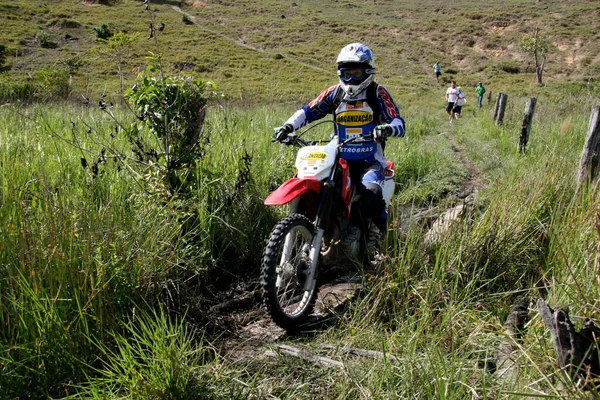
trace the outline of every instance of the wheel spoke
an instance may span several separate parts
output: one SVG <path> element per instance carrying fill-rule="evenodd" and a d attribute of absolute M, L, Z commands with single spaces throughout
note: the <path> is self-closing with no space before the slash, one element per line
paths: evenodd
<path fill-rule="evenodd" d="M 309 256 L 313 234 L 313 227 L 311 222 L 305 217 L 299 214 L 292 214 L 279 222 L 273 230 L 268 242 L 263 261 L 261 276 L 261 283 L 265 302 L 275 322 L 287 329 L 296 329 L 312 310 L 316 293 L 316 284 L 307 285 L 312 289 L 305 291 L 308 269 L 311 264 Z"/>
<path fill-rule="evenodd" d="M 306 275 L 305 270 L 309 264 L 308 255 L 306 251 L 307 245 L 313 235 L 301 227 L 295 227 L 286 235 L 278 268 L 279 274 L 277 281 L 279 282 L 277 294 L 278 300 L 281 307 L 287 314 L 294 315 L 302 311 L 305 305 L 304 297 L 306 297 L 303 288 Z"/>

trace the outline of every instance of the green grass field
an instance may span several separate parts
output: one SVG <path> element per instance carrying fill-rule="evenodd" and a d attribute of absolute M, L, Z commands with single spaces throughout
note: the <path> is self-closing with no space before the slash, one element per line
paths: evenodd
<path fill-rule="evenodd" d="M 79 99 L 81 94 L 96 99 L 103 91 L 113 96 L 119 93 L 117 60 L 121 60 L 125 82 L 131 86 L 137 73 L 146 63 L 144 58 L 150 51 L 163 53 L 166 61 L 164 67 L 169 72 L 194 71 L 212 82 L 233 101 L 266 102 L 306 101 L 335 80 L 334 58 L 342 45 L 359 40 L 372 47 L 378 63 L 378 80 L 389 87 L 393 96 L 403 101 L 412 101 L 412 95 L 421 96 L 438 88 L 432 78 L 432 64 L 438 60 L 442 66 L 442 85 L 454 77 L 464 86 L 475 86 L 479 80 L 493 86 L 520 86 L 534 81 L 533 61 L 519 50 L 520 38 L 539 26 L 551 45 L 545 75 L 548 82 L 573 82 L 583 84 L 598 77 L 597 67 L 599 59 L 597 4 L 586 0 L 565 2 L 556 0 L 495 2 L 463 0 L 446 4 L 431 0 L 418 2 L 362 1 L 235 1 L 151 1 L 160 48 L 149 37 L 150 16 L 141 2 L 126 0 L 105 1 L 106 5 L 74 0 L 46 2 L 21 0 L 0 5 L 0 20 L 4 28 L 0 33 L 0 43 L 6 47 L 6 64 L 11 68 L 4 82 L 29 82 L 33 79 L 48 80 L 48 71 L 36 77 L 44 67 L 64 68 L 77 58 L 68 90 L 72 97 Z M 110 31 L 140 35 L 122 57 L 103 53 L 94 33 L 105 24 Z"/>
<path fill-rule="evenodd" d="M 387 1 L 153 1 L 150 15 L 141 1 L 116 0 L 107 5 L 75 1 L 20 1 L 0 3 L 0 44 L 5 46 L 7 71 L 0 75 L 3 104 L 0 113 L 0 399 L 46 398 L 95 399 L 428 399 L 596 398 L 597 383 L 568 382 L 559 370 L 549 334 L 533 304 L 520 342 L 507 337 L 503 327 L 512 305 L 523 298 L 544 298 L 552 306 L 568 304 L 578 330 L 587 318 L 599 323 L 598 254 L 598 187 L 591 183 L 577 193 L 576 175 L 593 105 L 598 105 L 598 5 L 591 1 L 425 1 L 403 3 Z M 244 329 L 261 319 L 257 302 L 221 322 L 210 309 L 216 302 L 255 290 L 265 238 L 285 210 L 264 207 L 261 200 L 293 173 L 294 149 L 271 143 L 270 132 L 302 104 L 336 81 L 333 61 L 341 46 L 357 39 L 369 44 L 377 57 L 379 81 L 391 91 L 407 124 L 407 137 L 388 142 L 385 155 L 396 162 L 396 191 L 383 261 L 364 275 L 364 288 L 331 324 L 304 336 L 243 340 Z M 225 98 L 213 95 L 203 129 L 203 151 L 181 176 L 185 189 L 177 193 L 165 172 L 165 163 L 148 151 L 140 161 L 130 127 L 139 121 L 119 98 L 119 56 L 126 88 L 138 83 L 135 72 L 145 70 L 148 52 L 159 51 L 166 75 L 192 74 L 213 82 Z M 520 37 L 537 23 L 552 44 L 543 86 L 536 84 L 531 60 L 517 50 Z M 461 204 L 467 211 L 433 243 L 427 235 L 428 220 L 409 220 L 421 211 L 437 214 Z M 93 31 L 105 23 L 115 30 L 141 36 L 121 53 L 101 52 Z M 461 119 L 450 125 L 443 107 L 446 82 L 452 77 L 460 81 L 468 100 Z M 509 378 L 489 370 L 501 343 L 512 343 L 516 374 Z M 529 143 L 523 155 L 517 148 L 526 99 L 538 98 Z M 342 364 L 334 367 L 283 354 L 277 346 L 284 343 Z M 503 125 L 492 123 L 493 102 L 498 91 L 510 96 Z M 494 95 L 482 110 L 477 109 L 473 87 L 480 79 Z M 138 139 L 156 150 L 162 144 L 147 130 Z M 151 15 L 156 27 L 165 24 L 156 41 L 147 39 Z M 438 60 L 445 73 L 438 84 L 432 77 L 431 65 Z M 460 195 L 469 184 L 478 190 L 466 201 Z M 378 352 L 360 356 L 343 351 L 349 348 Z M 55 73 L 71 65 L 71 76 Z"/>

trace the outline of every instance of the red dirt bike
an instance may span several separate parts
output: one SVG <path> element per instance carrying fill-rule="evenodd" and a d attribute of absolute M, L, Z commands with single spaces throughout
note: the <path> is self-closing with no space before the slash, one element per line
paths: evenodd
<path fill-rule="evenodd" d="M 291 134 L 281 143 L 299 146 L 296 161 L 297 173 L 269 195 L 264 201 L 264 205 L 277 206 L 290 204 L 289 214 L 278 222 L 271 232 L 263 255 L 260 280 L 263 302 L 275 323 L 289 332 L 300 330 L 313 309 L 318 291 L 318 273 L 321 266 L 332 266 L 342 262 L 353 261 L 365 262 L 367 245 L 372 223 L 369 218 L 362 218 L 359 205 L 360 194 L 351 179 L 348 164 L 340 155 L 341 148 L 364 142 L 374 142 L 371 138 L 353 137 L 339 143 L 337 136 L 329 140 L 308 141 L 300 138 L 308 129 L 299 135 Z M 388 209 L 394 191 L 393 162 L 388 161 L 383 184 L 383 195 Z"/>

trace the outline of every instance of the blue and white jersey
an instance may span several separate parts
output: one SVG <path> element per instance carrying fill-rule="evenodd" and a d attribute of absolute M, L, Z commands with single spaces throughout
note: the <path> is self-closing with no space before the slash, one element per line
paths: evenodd
<path fill-rule="evenodd" d="M 329 114 L 335 114 L 341 141 L 353 135 L 359 135 L 364 136 L 371 135 L 377 123 L 382 124 L 388 124 L 393 128 L 392 137 L 403 137 L 405 133 L 405 125 L 397 107 L 393 101 L 388 91 L 381 85 L 377 85 L 376 96 L 380 112 L 378 119 L 367 102 L 367 89 L 355 97 L 350 99 L 345 93 L 340 102 L 338 91 L 343 90 L 336 84 L 326 89 L 312 101 L 298 110 L 285 123 L 291 124 L 296 130 Z M 381 144 L 377 143 L 365 143 L 352 146 L 347 146 L 341 157 L 349 161 L 372 162 L 378 162 L 382 164 L 386 162 Z"/>
<path fill-rule="evenodd" d="M 363 137 L 371 135 L 375 127 L 374 115 L 373 111 L 366 101 L 356 101 L 352 103 L 347 103 L 342 101 L 335 111 L 335 119 L 337 124 L 338 134 L 340 142 L 353 137 Z M 381 162 L 386 160 L 376 156 L 379 154 L 383 155 L 380 143 L 372 142 L 364 143 L 353 143 L 346 146 L 341 149 L 341 157 L 349 161 L 353 160 L 364 161 L 372 161 L 376 160 Z"/>

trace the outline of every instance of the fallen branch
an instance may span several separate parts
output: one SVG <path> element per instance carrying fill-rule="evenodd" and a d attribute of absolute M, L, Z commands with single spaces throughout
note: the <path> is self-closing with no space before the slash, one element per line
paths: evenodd
<path fill-rule="evenodd" d="M 212 314 L 225 314 L 230 313 L 237 310 L 246 310 L 251 308 L 255 305 L 259 303 L 260 299 L 260 291 L 256 290 L 243 294 L 238 297 L 214 305 L 209 308 L 209 312 Z"/>
<path fill-rule="evenodd" d="M 518 375 L 516 360 L 518 358 L 517 353 L 518 348 L 515 343 L 520 343 L 525 324 L 529 321 L 528 307 L 530 302 L 528 298 L 524 298 L 514 304 L 504 324 L 504 333 L 506 336 L 506 340 L 500 343 L 496 359 L 496 375 L 500 378 L 514 380 Z"/>
<path fill-rule="evenodd" d="M 343 363 L 329 358 L 316 355 L 309 352 L 292 346 L 280 344 L 275 345 L 281 353 L 291 356 L 296 357 L 312 362 L 318 363 L 327 367 L 345 368 Z M 271 353 L 267 353 L 267 355 L 272 355 Z"/>
<path fill-rule="evenodd" d="M 338 351 L 344 353 L 360 356 L 364 356 L 371 357 L 376 359 L 385 360 L 393 360 L 395 361 L 399 359 L 395 355 L 377 351 L 346 347 L 340 347 L 331 345 L 327 345 L 323 344 L 323 345 L 318 346 L 325 349 Z"/>

